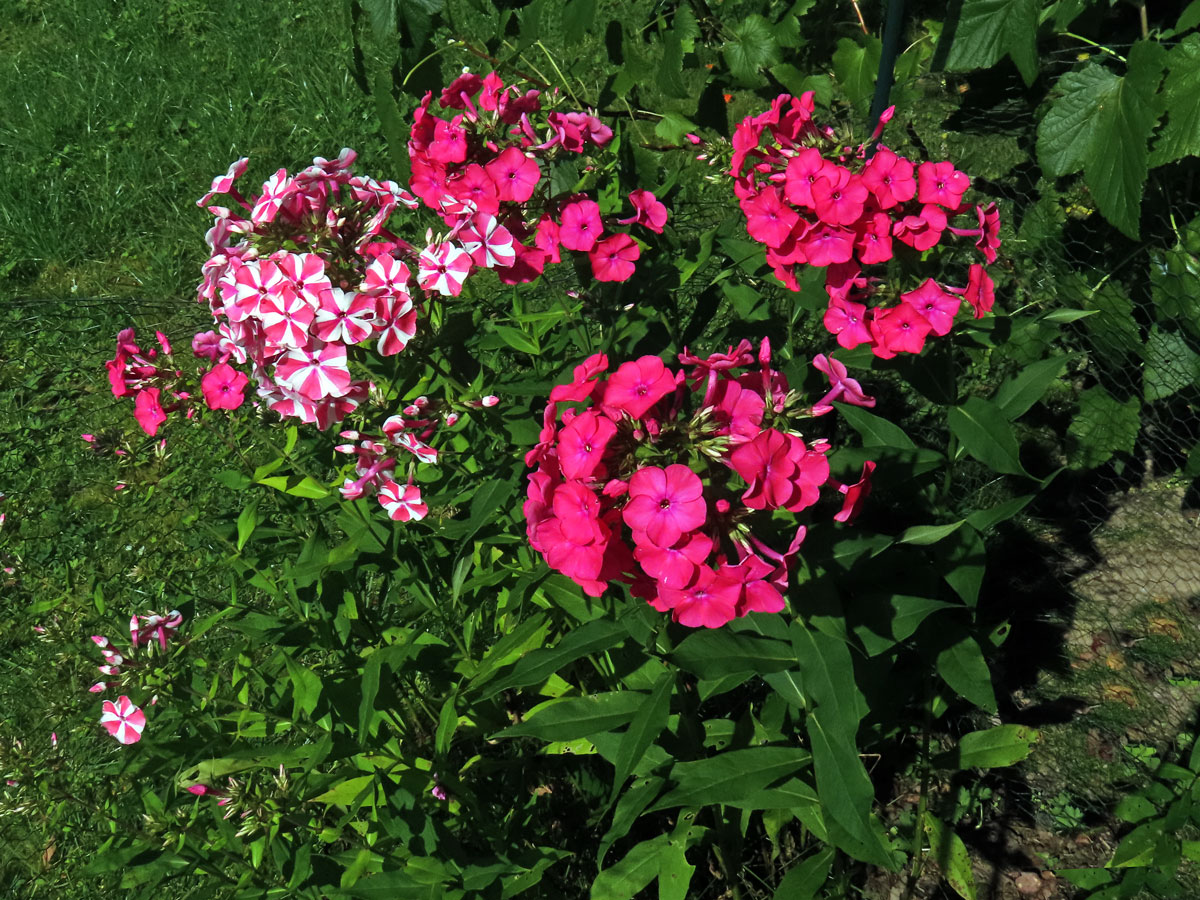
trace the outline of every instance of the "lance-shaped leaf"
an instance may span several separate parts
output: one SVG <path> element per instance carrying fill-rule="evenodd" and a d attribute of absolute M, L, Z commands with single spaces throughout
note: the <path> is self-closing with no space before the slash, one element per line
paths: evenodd
<path fill-rule="evenodd" d="M 529 736 L 548 741 L 570 741 L 613 729 L 630 721 L 646 699 L 643 693 L 629 691 L 620 691 L 594 694 L 589 696 L 553 700 L 534 708 L 525 721 L 499 732 L 497 737 L 510 737 Z"/>

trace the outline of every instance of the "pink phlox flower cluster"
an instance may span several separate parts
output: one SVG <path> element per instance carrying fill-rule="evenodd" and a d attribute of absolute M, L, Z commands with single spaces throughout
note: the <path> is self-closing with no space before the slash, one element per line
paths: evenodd
<path fill-rule="evenodd" d="M 433 114 L 433 92 L 427 93 L 413 117 L 408 148 L 413 161 L 410 188 L 417 197 L 442 217 L 463 252 L 443 248 L 424 264 L 421 284 L 428 289 L 455 293 L 472 267 L 494 268 L 503 284 L 534 281 L 549 263 L 560 263 L 563 249 L 587 254 L 596 280 L 625 281 L 633 274 L 641 248 L 628 233 L 607 233 L 596 202 L 586 196 L 552 196 L 544 168 L 560 154 L 580 154 L 608 145 L 614 132 L 591 112 L 549 110 L 538 90 L 522 92 L 493 73 L 482 77 L 466 70 L 441 92 L 437 105 L 451 113 L 448 119 Z M 629 197 L 636 214 L 617 223 L 636 224 L 661 234 L 668 210 L 650 191 L 636 190 Z"/>
<path fill-rule="evenodd" d="M 94 635 L 90 638 L 99 649 L 104 661 L 97 669 L 107 678 L 114 678 L 122 674 L 134 652 L 145 649 L 155 643 L 165 652 L 169 641 L 177 632 L 183 621 L 183 616 L 177 609 L 164 614 L 146 613 L 141 616 L 133 615 L 130 621 L 130 652 L 123 655 L 106 636 Z M 126 695 L 120 695 L 116 701 L 105 700 L 102 704 L 101 725 L 123 745 L 139 741 L 147 720 L 144 714 Z M 101 693 L 117 683 L 99 680 L 88 689 L 90 693 Z"/>
<path fill-rule="evenodd" d="M 181 388 L 183 372 L 175 367 L 171 359 L 171 346 L 165 335 L 156 331 L 156 338 L 162 351 L 152 348 L 143 351 L 138 345 L 134 328 L 126 328 L 118 333 L 116 353 L 113 359 L 105 362 L 112 394 L 119 398 L 132 396 L 135 400 L 135 416 L 139 424 L 148 435 L 155 436 L 162 423 L 166 421 L 168 412 L 188 405 L 189 393 Z"/>
<path fill-rule="evenodd" d="M 537 468 L 530 476 L 524 508 L 529 541 L 551 568 L 569 577 L 591 596 L 600 596 L 612 582 L 629 584 L 631 592 L 686 626 L 715 628 L 752 611 L 777 612 L 784 608 L 790 570 L 807 530 L 799 524 L 785 552 L 776 551 L 758 534 L 776 509 L 799 513 L 814 506 L 827 485 L 844 495 L 838 519 L 852 520 L 869 490 L 869 471 L 858 485 L 847 489 L 830 476 L 826 440 L 806 440 L 789 426 L 789 419 L 817 415 L 772 367 L 769 344 L 764 340 L 757 353 L 747 340 L 737 347 L 702 358 L 684 350 L 678 361 L 691 369 L 670 369 L 659 357 L 647 356 L 623 363 L 611 374 L 607 356 L 597 353 L 575 368 L 572 381 L 552 389 L 538 444 L 526 455 L 526 464 Z M 834 361 L 821 358 L 836 386 L 817 406 L 838 398 L 865 406 L 871 401 Z"/>
<path fill-rule="evenodd" d="M 459 414 L 443 408 L 444 404 L 422 396 L 407 404 L 398 415 L 391 416 L 383 422 L 379 436 L 349 429 L 339 434 L 347 443 L 336 445 L 335 450 L 355 456 L 355 478 L 346 478 L 340 490 L 344 499 L 351 501 L 374 493 L 391 519 L 402 522 L 419 521 L 428 514 L 428 506 L 423 501 L 419 487 L 414 482 L 414 467 L 418 464 L 432 464 L 438 462 L 438 451 L 428 443 L 440 427 L 453 427 L 459 420 Z M 393 477 L 398 468 L 408 469 L 407 483 L 402 484 Z"/>
<path fill-rule="evenodd" d="M 214 363 L 200 384 L 207 404 L 213 409 L 232 409 L 240 405 L 248 379 L 229 364 L 248 365 L 256 382 L 258 399 L 276 414 L 327 428 L 357 408 L 367 396 L 371 383 L 350 374 L 351 349 L 370 343 L 384 357 L 401 353 L 416 334 L 419 302 L 413 298 L 413 269 L 420 289 L 457 295 L 466 272 L 459 263 L 467 252 L 448 240 L 419 249 L 387 229 L 391 215 L 399 209 L 415 210 L 420 201 L 399 185 L 351 173 L 355 152 L 345 149 L 336 160 L 317 158 L 312 166 L 292 176 L 280 168 L 263 186 L 258 196 L 244 197 L 232 185 L 245 170 L 245 160 L 238 161 L 201 201 L 204 206 L 218 193 L 228 194 L 242 211 L 208 205 L 216 219 L 207 237 L 211 252 L 198 293 L 213 314 L 216 328 L 192 339 L 194 355 Z"/>
<path fill-rule="evenodd" d="M 983 265 L 971 264 L 968 288 L 955 288 L 929 279 L 916 289 L 901 294 L 895 306 L 868 305 L 880 291 L 880 279 L 864 275 L 865 267 L 884 264 L 893 258 L 896 240 L 922 253 L 937 245 L 947 233 L 971 237 L 987 263 L 994 263 L 999 245 L 999 215 L 994 203 L 973 206 L 962 202 L 971 180 L 949 161 L 912 163 L 881 144 L 867 161 L 865 144 L 855 152 L 840 145 L 833 131 L 814 122 L 812 91 L 797 98 L 780 94 L 765 113 L 744 119 L 734 132 L 731 175 L 750 236 L 766 246 L 767 260 L 781 282 L 798 291 L 797 265 L 825 267 L 829 304 L 823 323 L 844 348 L 866 345 L 880 358 L 921 351 L 929 335 L 947 335 L 965 297 L 978 319 L 992 308 L 993 284 Z M 975 218 L 975 227 L 954 228 L 950 221 L 961 214 Z M 871 140 L 877 139 L 892 113 L 888 109 Z"/>

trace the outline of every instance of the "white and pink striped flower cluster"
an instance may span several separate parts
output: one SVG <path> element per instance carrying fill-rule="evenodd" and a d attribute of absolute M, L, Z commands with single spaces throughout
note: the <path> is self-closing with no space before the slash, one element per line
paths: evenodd
<path fill-rule="evenodd" d="M 448 294 L 444 271 L 456 268 L 453 246 L 418 249 L 386 229 L 389 218 L 397 208 L 415 209 L 420 202 L 399 185 L 350 173 L 356 153 L 347 149 L 335 160 L 316 159 L 312 166 L 293 176 L 281 168 L 263 185 L 261 193 L 246 199 L 233 185 L 248 167 L 246 158 L 234 163 L 199 202 L 217 217 L 207 236 L 211 252 L 198 293 L 217 321 L 217 330 L 197 335 L 192 345 L 197 355 L 222 363 L 250 364 L 261 401 L 280 415 L 327 428 L 353 411 L 366 397 L 371 383 L 351 375 L 351 348 L 370 342 L 382 357 L 401 353 L 416 333 L 419 300 L 414 300 L 411 264 L 417 267 L 419 287 Z M 242 210 L 208 204 L 217 193 L 229 196 Z"/>
<path fill-rule="evenodd" d="M 97 668 L 107 678 L 118 678 L 131 663 L 133 653 L 141 649 L 148 649 L 156 642 L 163 652 L 183 621 L 183 616 L 177 609 L 164 614 L 148 613 L 142 616 L 132 615 L 130 622 L 130 651 L 123 655 L 106 636 L 94 635 L 90 637 L 99 649 L 105 662 Z M 121 694 L 116 701 L 103 700 L 100 723 L 120 744 L 130 744 L 139 741 L 146 724 L 145 714 L 127 695 Z M 98 681 L 89 688 L 90 693 L 99 693 L 117 685 L 116 681 Z"/>

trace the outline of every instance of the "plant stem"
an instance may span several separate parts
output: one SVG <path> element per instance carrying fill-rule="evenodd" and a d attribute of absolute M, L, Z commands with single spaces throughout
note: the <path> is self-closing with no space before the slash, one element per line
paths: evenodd
<path fill-rule="evenodd" d="M 1075 39 L 1111 55 L 1115 58 L 1123 63 L 1127 62 L 1126 58 L 1107 47 L 1089 39 L 1071 32 L 1062 32 L 1061 36 Z"/>

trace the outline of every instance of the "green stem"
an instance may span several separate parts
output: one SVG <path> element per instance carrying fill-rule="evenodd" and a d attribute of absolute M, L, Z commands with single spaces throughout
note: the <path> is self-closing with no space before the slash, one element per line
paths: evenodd
<path fill-rule="evenodd" d="M 1127 63 L 1127 59 L 1106 46 L 1084 37 L 1070 32 L 1062 32 L 1061 36 L 1077 40 L 1104 52 L 1112 56 L 1123 63 Z"/>

